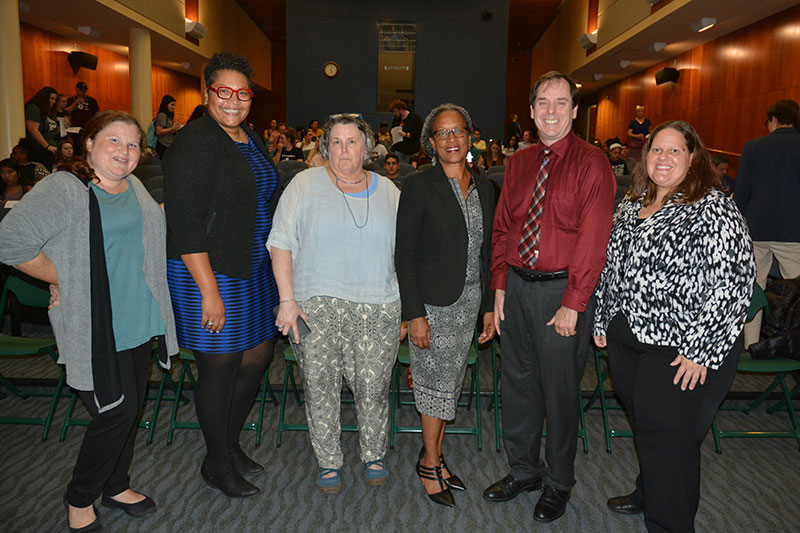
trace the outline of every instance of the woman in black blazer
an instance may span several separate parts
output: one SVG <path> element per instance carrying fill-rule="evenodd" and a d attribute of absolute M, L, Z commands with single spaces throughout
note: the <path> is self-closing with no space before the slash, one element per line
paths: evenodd
<path fill-rule="evenodd" d="M 446 465 L 442 452 L 445 422 L 454 418 L 478 312 L 483 312 L 483 329 L 478 341 L 487 343 L 494 335 L 489 263 L 494 207 L 494 190 L 487 181 L 472 173 L 467 166 L 472 127 L 471 117 L 463 107 L 444 103 L 432 111 L 425 120 L 421 136 L 424 147 L 434 158 L 434 167 L 409 179 L 404 185 L 398 212 L 395 259 L 402 303 L 403 319 L 409 321 L 410 356 L 414 374 L 414 396 L 422 421 L 423 446 L 417 466 L 417 472 L 430 499 L 437 503 L 452 507 L 455 503 L 450 489 L 464 490 L 464 484 Z"/>
<path fill-rule="evenodd" d="M 167 269 L 180 347 L 193 350 L 199 374 L 195 391 L 195 408 L 206 443 L 207 454 L 200 471 L 207 484 L 231 497 L 245 497 L 258 493 L 259 489 L 241 476 L 263 472 L 263 467 L 249 458 L 239 446 L 239 432 L 251 409 L 254 396 L 271 358 L 274 338 L 277 334 L 271 309 L 279 303 L 266 243 L 282 183 L 260 137 L 247 126 L 246 120 L 253 98 L 251 83 L 252 70 L 246 58 L 227 52 L 214 55 L 205 70 L 207 115 L 187 125 L 176 137 L 163 162 L 165 181 L 165 208 L 168 230 Z"/>

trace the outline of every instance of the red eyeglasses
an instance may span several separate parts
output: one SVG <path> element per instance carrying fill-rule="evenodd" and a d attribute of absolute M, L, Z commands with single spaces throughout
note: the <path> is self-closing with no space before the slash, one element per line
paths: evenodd
<path fill-rule="evenodd" d="M 216 94 L 221 99 L 227 100 L 232 98 L 233 94 L 235 93 L 239 101 L 250 101 L 254 95 L 254 91 L 248 88 L 234 89 L 230 87 L 222 86 L 210 87 L 208 89 Z"/>

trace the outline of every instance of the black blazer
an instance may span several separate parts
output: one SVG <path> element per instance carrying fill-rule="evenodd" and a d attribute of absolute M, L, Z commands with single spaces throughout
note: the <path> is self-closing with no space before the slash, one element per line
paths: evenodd
<path fill-rule="evenodd" d="M 460 207 L 441 165 L 436 165 L 432 168 L 411 177 L 404 183 L 400 199 L 396 229 L 395 262 L 402 303 L 402 316 L 405 321 L 426 315 L 424 303 L 439 306 L 454 304 L 463 291 L 466 271 L 468 238 L 466 224 Z M 495 205 L 493 188 L 487 180 L 473 174 L 482 207 L 484 235 L 480 261 L 482 298 L 481 313 L 492 311 L 493 300 L 490 288 L 491 240 Z"/>
<path fill-rule="evenodd" d="M 206 115 L 185 126 L 176 136 L 171 146 L 165 153 L 163 162 L 164 178 L 164 200 L 167 223 L 167 257 L 176 258 L 183 254 L 208 252 L 212 268 L 219 273 L 238 278 L 249 279 L 251 270 L 251 251 L 256 212 L 257 188 L 255 177 L 251 167 L 234 142 L 210 115 Z M 274 166 L 261 138 L 243 122 L 242 127 L 265 156 L 269 165 Z M 279 175 L 278 189 L 269 202 L 270 216 L 274 211 L 284 185 Z"/>

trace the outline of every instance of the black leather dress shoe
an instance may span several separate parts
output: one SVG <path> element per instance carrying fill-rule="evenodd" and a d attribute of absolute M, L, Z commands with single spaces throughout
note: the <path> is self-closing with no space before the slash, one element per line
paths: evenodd
<path fill-rule="evenodd" d="M 219 490 L 229 497 L 238 498 L 252 496 L 260 492 L 260 489 L 247 481 L 230 465 L 224 470 L 212 473 L 207 464 L 207 460 L 204 460 L 201 469 L 201 474 L 207 485 L 212 488 Z"/>
<path fill-rule="evenodd" d="M 157 508 L 156 504 L 153 499 L 145 495 L 144 499 L 138 502 L 131 504 L 120 502 L 115 500 L 103 494 L 101 502 L 104 507 L 121 509 L 130 516 L 139 517 L 147 516 L 156 512 Z"/>
<path fill-rule="evenodd" d="M 610 510 L 617 513 L 635 515 L 643 512 L 643 505 L 637 502 L 637 493 L 635 492 L 630 494 L 611 498 L 607 501 L 607 505 Z"/>
<path fill-rule="evenodd" d="M 484 499 L 494 502 L 503 502 L 511 500 L 517 496 L 520 492 L 527 491 L 533 491 L 541 489 L 542 485 L 541 479 L 535 479 L 520 481 L 509 474 L 501 480 L 488 487 L 483 493 Z"/>
<path fill-rule="evenodd" d="M 543 493 L 535 507 L 534 512 L 534 519 L 540 522 L 551 522 L 562 516 L 566 510 L 566 506 L 570 498 L 571 492 L 561 490 L 551 486 L 545 486 Z"/>
<path fill-rule="evenodd" d="M 244 452 L 239 445 L 230 450 L 231 460 L 235 470 L 241 474 L 259 474 L 264 472 L 263 466 L 249 458 Z"/>

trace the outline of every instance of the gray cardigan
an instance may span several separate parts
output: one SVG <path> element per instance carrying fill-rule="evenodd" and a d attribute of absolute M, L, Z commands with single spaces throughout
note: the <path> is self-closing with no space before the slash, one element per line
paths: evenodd
<path fill-rule="evenodd" d="M 0 224 L 0 262 L 15 265 L 32 260 L 42 251 L 55 265 L 59 282 L 60 305 L 50 310 L 49 315 L 59 349 L 59 363 L 66 364 L 68 385 L 79 390 L 93 390 L 91 355 L 91 339 L 89 249 L 89 195 L 86 187 L 77 177 L 67 172 L 57 172 L 40 181 L 8 214 Z M 173 313 L 166 277 L 166 228 L 164 214 L 138 179 L 131 175 L 130 184 L 134 189 L 142 211 L 145 280 L 158 304 L 161 317 L 166 329 L 167 353 L 173 354 L 178 352 Z"/>

